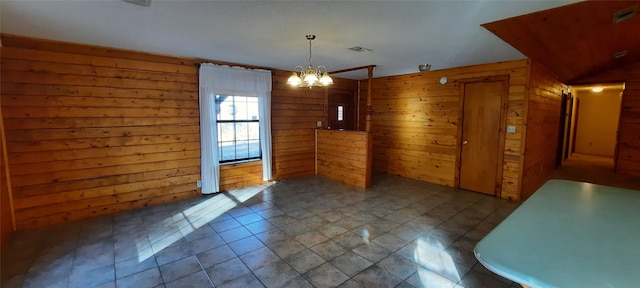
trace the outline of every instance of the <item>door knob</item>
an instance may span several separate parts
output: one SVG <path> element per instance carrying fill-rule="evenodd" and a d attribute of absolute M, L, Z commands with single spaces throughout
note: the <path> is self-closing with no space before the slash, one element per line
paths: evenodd
<path fill-rule="evenodd" d="M 468 144 L 468 142 L 469 141 L 465 140 L 461 143 L 464 145 Z"/>

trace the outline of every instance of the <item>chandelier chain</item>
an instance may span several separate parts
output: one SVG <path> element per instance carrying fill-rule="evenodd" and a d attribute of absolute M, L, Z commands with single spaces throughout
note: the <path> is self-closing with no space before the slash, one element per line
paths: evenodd
<path fill-rule="evenodd" d="M 314 39 L 309 39 L 309 57 L 308 64 L 309 62 L 309 67 L 313 67 L 311 66 L 312 56 L 312 45 L 311 41 Z"/>

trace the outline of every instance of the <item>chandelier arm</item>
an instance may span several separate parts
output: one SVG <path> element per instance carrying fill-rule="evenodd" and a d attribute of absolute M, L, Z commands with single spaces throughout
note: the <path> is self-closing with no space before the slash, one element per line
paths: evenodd
<path fill-rule="evenodd" d="M 294 71 L 299 73 L 299 76 L 302 80 L 306 74 L 306 68 L 305 68 L 302 66 L 299 65 L 294 68 Z"/>
<path fill-rule="evenodd" d="M 321 74 L 325 72 L 328 72 L 326 67 L 323 65 L 321 65 L 317 67 L 316 70 L 317 72 L 315 73 Z"/>

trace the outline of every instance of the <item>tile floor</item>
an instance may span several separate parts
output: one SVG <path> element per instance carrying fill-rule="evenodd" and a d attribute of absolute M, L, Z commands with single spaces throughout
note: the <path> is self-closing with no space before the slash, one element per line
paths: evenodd
<path fill-rule="evenodd" d="M 389 175 L 375 175 L 372 188 L 363 190 L 321 177 L 306 177 L 183 201 L 34 230 L 18 232 L 3 254 L 2 287 L 297 287 L 521 287 L 490 272 L 477 262 L 472 252 L 476 242 L 514 210 L 518 204 L 479 194 Z"/>

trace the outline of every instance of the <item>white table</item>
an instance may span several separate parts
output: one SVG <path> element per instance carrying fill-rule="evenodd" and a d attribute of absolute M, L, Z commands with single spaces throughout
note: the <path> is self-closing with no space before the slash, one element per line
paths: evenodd
<path fill-rule="evenodd" d="M 474 253 L 479 262 L 493 272 L 513 281 L 529 287 L 640 287 L 640 191 L 631 190 L 565 180 L 551 180 L 546 183 L 500 224 L 477 244 Z"/>

